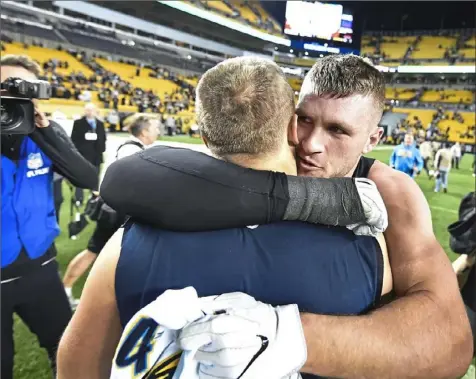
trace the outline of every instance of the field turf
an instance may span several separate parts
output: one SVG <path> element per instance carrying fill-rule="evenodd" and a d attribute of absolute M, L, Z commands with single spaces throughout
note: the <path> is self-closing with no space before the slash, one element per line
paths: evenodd
<path fill-rule="evenodd" d="M 452 261 L 457 256 L 449 250 L 449 237 L 446 229 L 448 225 L 457 219 L 457 211 L 461 198 L 475 188 L 475 181 L 471 172 L 472 155 L 466 155 L 462 161 L 459 170 L 451 170 L 449 178 L 449 190 L 447 194 L 433 192 L 434 186 L 434 181 L 427 178 L 425 173 L 416 178 L 430 205 L 432 213 L 434 230 L 437 237 Z M 15 350 L 16 348 L 14 375 L 15 379 L 48 379 L 52 378 L 46 353 L 39 346 L 36 338 L 20 320 L 16 317 L 15 322 Z M 68 263 L 74 256 L 85 248 L 93 229 L 92 223 L 83 231 L 77 240 L 70 240 L 67 235 L 67 224 L 69 220 L 69 201 L 71 193 L 68 187 L 64 185 L 63 194 L 65 199 L 61 212 L 60 224 L 63 231 L 57 240 L 58 257 L 61 273 L 64 273 Z M 368 155 L 387 163 L 391 150 L 378 150 Z M 184 136 L 168 137 L 168 139 L 178 142 L 200 143 L 199 139 Z M 86 277 L 82 277 L 74 288 L 74 296 L 79 297 L 85 281 Z M 467 374 L 464 379 L 475 379 L 475 372 L 474 367 Z M 162 140 L 167 139 L 162 136 Z"/>

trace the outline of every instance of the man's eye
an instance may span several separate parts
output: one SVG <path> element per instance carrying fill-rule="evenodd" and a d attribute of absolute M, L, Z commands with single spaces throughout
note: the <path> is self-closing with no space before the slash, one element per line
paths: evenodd
<path fill-rule="evenodd" d="M 303 116 L 298 116 L 298 122 L 303 123 L 311 123 L 311 122 L 310 118 Z"/>
<path fill-rule="evenodd" d="M 344 134 L 344 131 L 338 127 L 337 126 L 333 126 L 329 128 L 329 132 L 330 130 L 332 133 L 339 134 Z"/>

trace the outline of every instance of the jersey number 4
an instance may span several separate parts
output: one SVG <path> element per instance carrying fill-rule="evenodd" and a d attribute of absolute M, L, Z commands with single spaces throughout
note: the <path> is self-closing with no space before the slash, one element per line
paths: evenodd
<path fill-rule="evenodd" d="M 116 365 L 119 367 L 124 368 L 134 364 L 134 372 L 136 376 L 144 372 L 148 367 L 148 363 L 147 361 L 148 355 L 152 349 L 151 341 L 153 341 L 153 338 L 158 327 L 158 325 L 153 319 L 147 318 L 142 318 L 130 332 L 122 344 L 116 358 Z"/>

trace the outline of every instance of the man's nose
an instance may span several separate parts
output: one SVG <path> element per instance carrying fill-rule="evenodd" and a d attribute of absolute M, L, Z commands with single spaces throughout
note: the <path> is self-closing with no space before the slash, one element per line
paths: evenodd
<path fill-rule="evenodd" d="M 324 133 L 320 129 L 322 128 L 314 128 L 312 132 L 307 135 L 302 139 L 300 144 L 304 152 L 308 155 L 319 153 L 323 153 L 325 149 L 325 138 Z"/>

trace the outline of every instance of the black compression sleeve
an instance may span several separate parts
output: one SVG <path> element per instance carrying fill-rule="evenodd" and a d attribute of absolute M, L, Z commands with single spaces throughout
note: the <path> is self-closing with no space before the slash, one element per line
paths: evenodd
<path fill-rule="evenodd" d="M 53 121 L 50 121 L 50 126 L 46 128 L 35 128 L 34 132 L 29 136 L 53 162 L 55 169 L 75 186 L 88 189 L 97 188 L 98 182 L 98 174 L 97 169 L 86 160 L 78 151 L 62 127 Z"/>
<path fill-rule="evenodd" d="M 126 214 L 138 221 L 159 227 L 180 231 L 195 231 L 219 229 L 269 223 L 282 220 L 289 201 L 287 176 L 283 174 L 265 171 L 256 171 L 225 162 L 195 151 L 164 146 L 157 146 L 114 162 L 107 170 L 100 189 L 101 195 L 110 206 L 120 213 Z"/>

